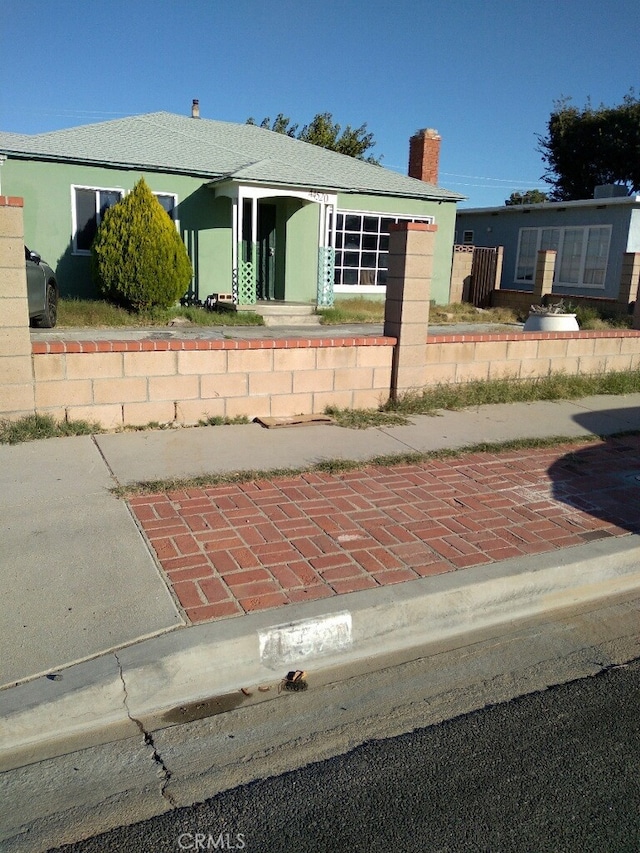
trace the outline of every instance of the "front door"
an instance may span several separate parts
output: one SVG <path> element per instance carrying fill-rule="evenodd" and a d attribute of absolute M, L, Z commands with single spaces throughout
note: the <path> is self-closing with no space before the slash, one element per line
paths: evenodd
<path fill-rule="evenodd" d="M 258 234 L 257 281 L 257 300 L 275 300 L 276 222 L 276 205 L 267 203 L 259 203 L 258 210 L 258 222 L 257 226 Z"/>

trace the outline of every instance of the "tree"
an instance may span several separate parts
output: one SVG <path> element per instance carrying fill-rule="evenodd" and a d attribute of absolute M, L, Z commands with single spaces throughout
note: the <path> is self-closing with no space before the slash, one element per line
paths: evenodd
<path fill-rule="evenodd" d="M 317 113 L 310 123 L 298 131 L 299 125 L 291 123 L 291 119 L 280 112 L 273 122 L 268 116 L 261 121 L 260 127 L 298 139 L 379 166 L 381 158 L 376 158 L 368 152 L 376 145 L 373 133 L 367 132 L 366 122 L 357 128 L 347 125 L 343 130 L 340 124 L 334 123 L 332 113 Z M 248 118 L 247 124 L 256 125 L 254 118 Z"/>
<path fill-rule="evenodd" d="M 93 276 L 100 293 L 116 303 L 138 311 L 156 306 L 168 308 L 186 293 L 192 276 L 192 268 L 185 246 L 172 221 L 142 177 L 130 193 L 106 212 L 93 241 L 91 263 Z"/>
<path fill-rule="evenodd" d="M 517 192 L 513 192 L 509 198 L 505 202 L 505 206 L 512 206 L 542 203 L 548 200 L 548 196 L 546 193 L 536 189 L 529 190 L 524 193 Z"/>
<path fill-rule="evenodd" d="M 622 184 L 631 192 L 640 190 L 640 101 L 631 89 L 619 106 L 593 108 L 589 102 L 581 109 L 576 108 L 567 98 L 555 102 L 547 126 L 547 136 L 538 138 L 540 151 L 548 170 L 542 178 L 553 187 L 549 197 L 554 200 L 572 200 L 592 198 L 595 187 L 602 184 Z"/>

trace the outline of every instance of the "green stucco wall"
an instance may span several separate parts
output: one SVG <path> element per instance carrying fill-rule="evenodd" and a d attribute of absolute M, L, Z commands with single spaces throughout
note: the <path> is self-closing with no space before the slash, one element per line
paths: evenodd
<path fill-rule="evenodd" d="M 216 199 L 212 191 L 203 186 L 201 179 L 135 170 L 126 171 L 58 163 L 33 162 L 8 159 L 2 168 L 2 190 L 5 195 L 22 196 L 24 201 L 25 242 L 51 264 L 56 271 L 62 296 L 94 297 L 96 293 L 90 274 L 89 257 L 85 255 L 74 255 L 72 249 L 72 186 L 85 186 L 97 188 L 131 190 L 140 177 L 144 177 L 152 191 L 174 194 L 178 197 L 177 219 L 196 273 L 196 286 L 201 299 L 213 292 L 231 292 L 231 202 L 227 198 Z"/>
<path fill-rule="evenodd" d="M 299 302 L 316 302 L 317 294 L 317 259 L 319 216 L 319 206 L 315 204 L 305 204 L 296 199 L 287 199 L 286 204 L 286 292 L 288 301 Z"/>

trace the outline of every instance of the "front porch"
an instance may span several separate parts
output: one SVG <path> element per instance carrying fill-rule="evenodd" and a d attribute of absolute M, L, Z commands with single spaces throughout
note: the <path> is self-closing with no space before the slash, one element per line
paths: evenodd
<path fill-rule="evenodd" d="M 290 187 L 259 186 L 232 180 L 207 184 L 217 197 L 228 197 L 231 202 L 232 297 L 239 308 L 280 302 L 311 306 L 328 306 L 333 304 L 335 226 L 337 199 L 335 194 L 311 191 Z M 313 311 L 305 311 L 301 315 L 308 316 Z"/>

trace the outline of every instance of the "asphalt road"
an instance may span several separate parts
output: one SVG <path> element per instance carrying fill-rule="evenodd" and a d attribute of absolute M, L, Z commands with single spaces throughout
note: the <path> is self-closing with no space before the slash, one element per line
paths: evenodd
<path fill-rule="evenodd" d="M 598 675 L 525 696 L 401 736 L 367 743 L 344 755 L 222 793 L 208 801 L 57 849 L 77 853 L 112 852 L 161 853 L 183 850 L 245 850 L 249 853 L 318 853 L 412 851 L 423 853 L 594 853 L 636 853 L 640 848 L 640 718 L 637 707 L 640 692 L 640 659 Z"/>

